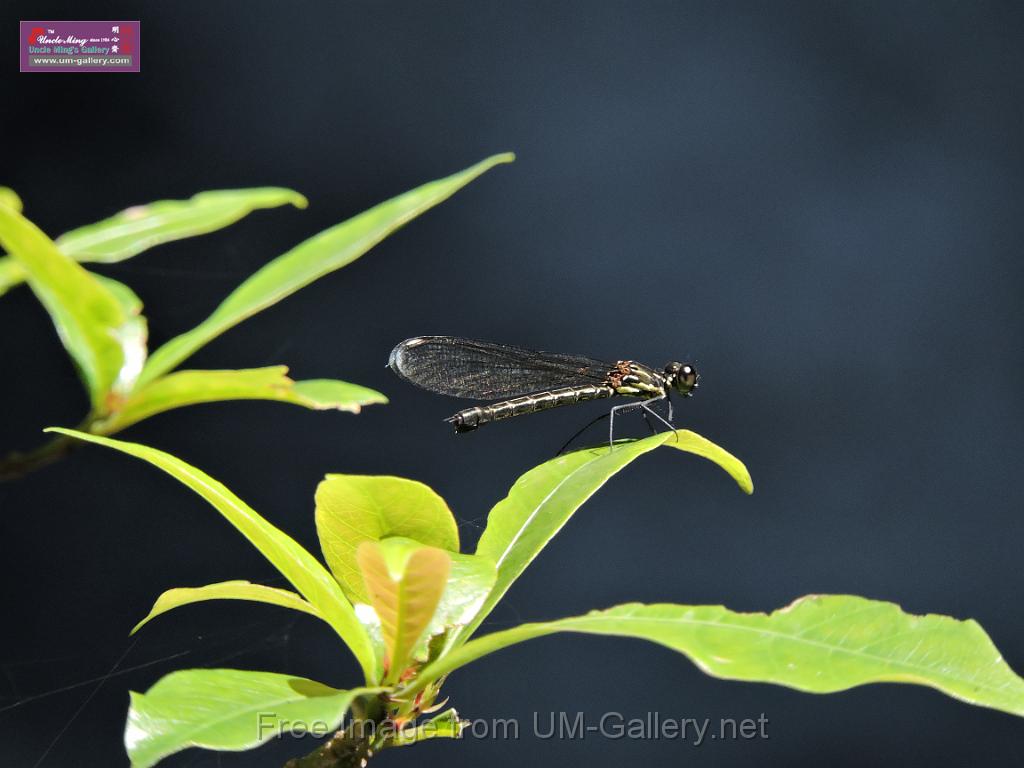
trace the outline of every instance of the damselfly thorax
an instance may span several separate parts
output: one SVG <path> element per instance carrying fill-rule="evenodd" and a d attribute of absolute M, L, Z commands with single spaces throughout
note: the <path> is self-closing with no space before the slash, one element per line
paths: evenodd
<path fill-rule="evenodd" d="M 609 363 L 585 357 L 538 351 L 494 343 L 443 336 L 410 338 L 396 346 L 389 359 L 389 366 L 402 378 L 419 387 L 441 394 L 496 402 L 464 409 L 447 419 L 458 432 L 472 431 L 487 423 L 583 402 L 620 396 L 634 398 L 641 401 L 613 407 L 609 415 L 614 419 L 615 411 L 631 407 L 640 407 L 672 428 L 671 392 L 689 397 L 698 384 L 698 375 L 692 364 L 671 362 L 660 372 L 640 363 L 628 360 Z M 667 420 L 648 406 L 663 399 L 669 402 L 669 415 Z"/>

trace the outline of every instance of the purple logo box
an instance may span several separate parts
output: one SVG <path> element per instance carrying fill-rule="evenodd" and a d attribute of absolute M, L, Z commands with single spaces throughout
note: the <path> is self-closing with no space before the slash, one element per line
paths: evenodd
<path fill-rule="evenodd" d="M 140 21 L 20 21 L 20 72 L 140 72 Z"/>

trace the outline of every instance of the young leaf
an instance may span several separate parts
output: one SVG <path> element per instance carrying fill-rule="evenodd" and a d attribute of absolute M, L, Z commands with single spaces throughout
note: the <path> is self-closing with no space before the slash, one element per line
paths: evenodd
<path fill-rule="evenodd" d="M 442 594 L 430 622 L 412 652 L 413 659 L 423 662 L 427 660 L 431 639 L 446 632 L 450 632 L 442 648 L 442 653 L 453 644 L 455 633 L 450 631 L 467 625 L 476 615 L 494 584 L 496 573 L 494 563 L 482 556 L 447 552 L 450 562 L 450 571 Z M 401 537 L 389 537 L 381 540 L 381 544 L 392 553 L 410 553 L 424 546 L 421 542 Z"/>
<path fill-rule="evenodd" d="M 733 612 L 721 606 L 701 606 L 628 604 L 567 619 L 525 625 L 473 639 L 423 670 L 406 694 L 475 659 L 518 642 L 556 632 L 572 632 L 630 637 L 650 640 L 685 654 L 708 674 L 726 679 L 772 683 L 814 693 L 835 692 L 870 683 L 897 682 L 929 686 L 962 701 L 1024 716 L 1024 681 L 1012 671 L 981 627 L 974 620 L 960 621 L 941 615 L 916 616 L 904 613 L 898 605 L 854 596 L 813 594 L 770 614 Z"/>
<path fill-rule="evenodd" d="M 122 392 L 132 385 L 144 352 L 144 333 L 140 343 L 137 320 L 126 311 L 121 299 L 79 265 L 59 251 L 52 241 L 33 224 L 9 207 L 0 206 L 0 242 L 26 271 L 32 288 L 51 316 L 63 343 L 77 365 L 89 393 L 93 409 L 102 413 L 108 408 L 107 397 L 115 388 Z"/>
<path fill-rule="evenodd" d="M 369 603 L 369 598 L 356 559 L 356 549 L 363 541 L 377 541 L 389 537 L 404 537 L 452 552 L 459 552 L 459 540 L 457 522 L 443 499 L 424 483 L 397 477 L 330 474 L 318 485 L 315 496 L 317 530 L 325 560 L 350 600 L 355 603 Z"/>
<path fill-rule="evenodd" d="M 368 682 L 377 678 L 376 660 L 369 640 L 351 605 L 330 573 L 308 552 L 289 536 L 271 524 L 219 482 L 200 470 L 169 454 L 143 445 L 106 438 L 62 428 L 48 428 L 46 432 L 54 432 L 114 449 L 146 461 L 177 479 L 210 503 L 264 555 L 294 586 L 301 595 L 319 610 L 323 617 L 349 647 L 359 662 Z"/>
<path fill-rule="evenodd" d="M 411 661 L 412 654 L 434 615 L 448 579 L 451 561 L 447 552 L 438 548 L 419 545 L 407 546 L 408 540 L 387 540 L 383 542 L 365 541 L 357 549 L 357 560 L 364 579 L 371 603 L 380 619 L 389 664 L 385 682 L 397 681 Z"/>
<path fill-rule="evenodd" d="M 242 580 L 225 581 L 196 588 L 176 588 L 168 590 L 160 595 L 148 615 L 131 630 L 132 635 L 154 618 L 175 608 L 200 602 L 222 599 L 251 601 L 269 604 L 305 612 L 327 621 L 315 607 L 296 593 L 286 590 L 261 585 Z"/>
<path fill-rule="evenodd" d="M 128 259 L 154 246 L 215 231 L 235 223 L 253 211 L 290 204 L 298 208 L 305 208 L 308 204 L 306 198 L 293 190 L 272 187 L 260 188 L 217 190 L 202 192 L 186 200 L 163 200 L 128 208 L 104 220 L 72 230 L 59 237 L 56 242 L 61 251 L 80 262 L 114 263 Z"/>
<path fill-rule="evenodd" d="M 429 183 L 378 205 L 355 217 L 320 233 L 267 264 L 247 279 L 224 300 L 206 320 L 191 330 L 170 340 L 152 355 L 142 376 L 143 382 L 148 382 L 173 369 L 207 343 L 238 323 L 285 298 L 317 279 L 352 262 L 401 226 L 444 200 L 495 165 L 513 161 L 511 153 L 491 157 L 455 175 Z"/>
<path fill-rule="evenodd" d="M 452 564 L 445 587 L 429 625 L 413 649 L 412 657 L 415 661 L 424 662 L 432 655 L 436 656 L 447 652 L 456 642 L 457 630 L 472 621 L 493 585 L 496 575 L 494 564 L 485 558 L 475 555 L 447 552 Z M 355 603 L 355 610 L 373 644 L 379 666 L 384 667 L 388 653 L 379 617 L 375 610 L 367 603 Z M 382 541 L 389 545 L 396 541 L 409 548 L 419 548 L 421 544 L 405 538 L 389 538 Z M 445 635 L 439 647 L 433 647 L 437 636 Z"/>
<path fill-rule="evenodd" d="M 414 727 L 404 727 L 386 742 L 386 746 L 407 746 L 420 741 L 436 738 L 460 738 L 464 728 L 469 722 L 460 719 L 457 712 L 453 707 Z"/>
<path fill-rule="evenodd" d="M 363 405 L 387 402 L 386 398 L 374 390 L 340 381 L 320 380 L 296 382 L 287 376 L 288 369 L 285 365 L 257 369 L 227 370 L 192 370 L 178 371 L 159 378 L 133 392 L 110 418 L 96 425 L 96 431 L 110 434 L 157 414 L 173 409 L 202 403 L 246 399 L 273 400 L 319 410 L 330 409 L 358 413 Z"/>
<path fill-rule="evenodd" d="M 497 580 L 475 620 L 460 633 L 460 637 L 467 638 L 492 609 L 519 575 L 568 521 L 575 511 L 615 474 L 641 455 L 662 445 L 668 445 L 709 459 L 727 471 L 747 493 L 752 492 L 752 482 L 744 465 L 728 452 L 688 429 L 657 434 L 641 440 L 616 444 L 614 450 L 603 448 L 584 450 L 557 457 L 527 472 L 516 481 L 506 497 L 490 511 L 486 528 L 479 541 L 476 553 L 492 560 L 497 565 Z"/>
<path fill-rule="evenodd" d="M 114 279 L 93 273 L 88 273 L 108 289 L 121 305 L 125 315 L 125 320 L 118 334 L 125 358 L 107 402 L 108 409 L 118 409 L 126 393 L 130 392 L 144 365 L 147 353 L 148 325 L 146 318 L 142 314 L 143 303 L 130 287 Z"/>
<path fill-rule="evenodd" d="M 372 689 L 339 690 L 308 679 L 273 673 L 227 669 L 194 669 L 175 672 L 162 678 L 144 694 L 132 692 L 125 734 L 125 745 L 133 768 L 148 768 L 168 756 L 190 747 L 224 751 L 240 751 L 253 748 L 273 738 L 292 732 L 293 725 L 301 723 L 326 735 L 337 729 L 355 697 L 376 692 Z"/>

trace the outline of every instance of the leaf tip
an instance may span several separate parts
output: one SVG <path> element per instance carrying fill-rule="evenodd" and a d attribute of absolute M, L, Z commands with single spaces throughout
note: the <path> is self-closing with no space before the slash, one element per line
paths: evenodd
<path fill-rule="evenodd" d="M 22 201 L 15 191 L 8 187 L 0 186 L 0 204 L 12 209 L 20 214 L 23 210 L 23 205 Z"/>
<path fill-rule="evenodd" d="M 482 160 L 473 167 L 477 170 L 477 174 L 482 173 L 499 165 L 513 163 L 516 159 L 515 153 L 511 152 L 503 152 L 489 156 Z"/>
<path fill-rule="evenodd" d="M 754 488 L 752 478 L 745 464 L 735 456 L 706 438 L 694 432 L 684 429 L 680 429 L 672 433 L 663 433 L 666 437 L 661 444 L 708 459 L 717 465 L 731 476 L 737 484 L 747 495 L 752 495 Z M 674 441 L 667 438 L 672 434 L 676 435 Z"/>
<path fill-rule="evenodd" d="M 61 427 L 48 427 L 41 430 L 45 433 L 58 434 L 85 441 L 93 441 L 96 436 L 80 430 Z"/>

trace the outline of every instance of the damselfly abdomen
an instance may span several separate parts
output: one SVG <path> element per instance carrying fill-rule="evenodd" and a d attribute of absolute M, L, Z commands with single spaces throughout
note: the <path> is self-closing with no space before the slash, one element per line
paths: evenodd
<path fill-rule="evenodd" d="M 640 398 L 641 402 L 617 406 L 611 409 L 612 420 L 616 410 L 628 407 L 640 407 L 672 427 L 671 391 L 690 397 L 698 385 L 698 375 L 692 364 L 671 362 L 660 372 L 636 361 L 624 360 L 612 363 L 579 356 L 531 350 L 513 346 L 446 336 L 414 337 L 398 344 L 391 353 L 388 364 L 396 374 L 412 384 L 436 393 L 470 399 L 499 401 L 461 410 L 446 421 L 454 424 L 456 432 L 467 432 L 491 422 L 581 402 L 619 396 Z M 669 409 L 667 421 L 649 407 L 652 402 L 668 399 Z"/>

